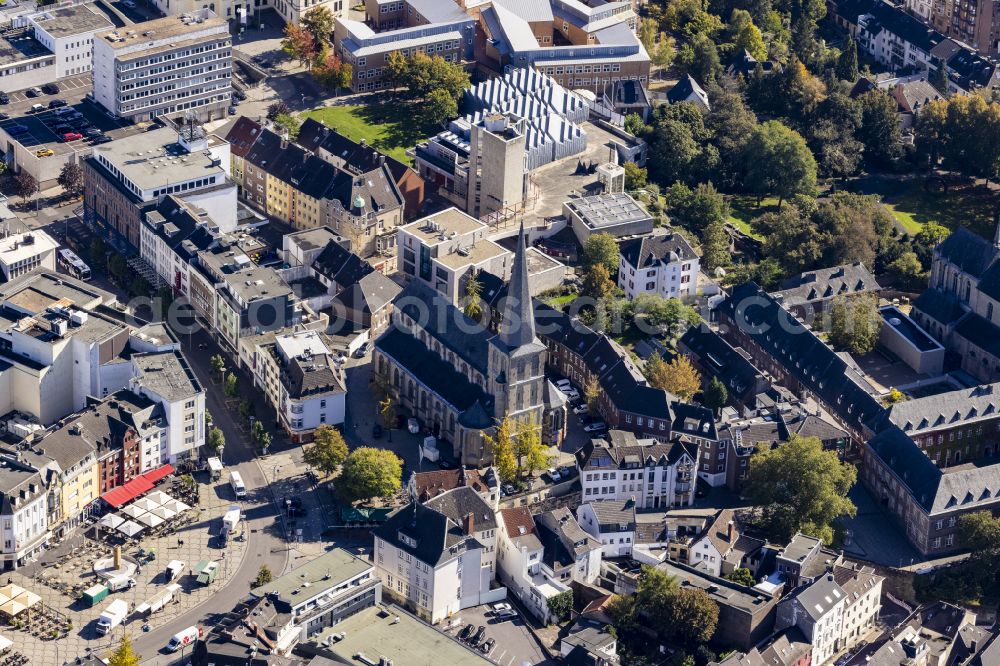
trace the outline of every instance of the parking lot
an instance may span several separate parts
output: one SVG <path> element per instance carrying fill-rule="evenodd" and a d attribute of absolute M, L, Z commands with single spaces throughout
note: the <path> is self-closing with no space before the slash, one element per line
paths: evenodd
<path fill-rule="evenodd" d="M 89 74 L 66 78 L 57 82 L 61 92 L 54 94 L 43 94 L 37 97 L 31 97 L 23 90 L 8 93 L 10 101 L 9 106 L 0 107 L 0 111 L 13 115 L 27 110 L 35 103 L 47 104 L 51 99 L 58 98 L 66 99 L 67 101 L 80 99 L 90 92 L 92 79 Z"/>
<path fill-rule="evenodd" d="M 102 135 L 114 131 L 133 127 L 127 123 L 113 118 L 90 100 L 83 100 L 74 105 L 49 109 L 46 102 L 35 102 L 46 108 L 36 112 L 29 112 L 23 115 L 0 121 L 0 127 L 25 148 L 39 150 L 49 149 L 55 153 L 62 154 L 75 150 L 89 150 L 89 144 L 95 141 L 88 136 L 85 140 L 63 141 L 63 135 L 70 132 L 85 135 L 89 131 L 98 132 Z M 52 96 L 48 102 L 60 98 Z"/>
<path fill-rule="evenodd" d="M 491 606 L 485 605 L 463 610 L 457 617 L 461 617 L 461 623 L 446 632 L 456 636 L 470 623 L 478 630 L 480 626 L 485 627 L 485 641 L 491 639 L 495 642 L 485 656 L 492 661 L 503 666 L 519 666 L 524 663 L 539 664 L 546 661 L 546 657 L 526 625 L 524 618 L 519 616 L 513 620 L 497 621 L 492 617 L 493 613 Z"/>

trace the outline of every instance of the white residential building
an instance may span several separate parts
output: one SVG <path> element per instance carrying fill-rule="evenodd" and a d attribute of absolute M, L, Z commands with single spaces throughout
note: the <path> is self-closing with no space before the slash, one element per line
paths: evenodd
<path fill-rule="evenodd" d="M 465 295 L 465 288 L 469 277 L 483 269 L 506 280 L 510 278 L 513 259 L 513 253 L 487 238 L 490 227 L 453 207 L 398 228 L 399 270 L 406 279 L 420 279 L 444 295 L 450 303 L 457 304 Z"/>
<path fill-rule="evenodd" d="M 779 631 L 792 626 L 797 627 L 812 645 L 811 664 L 822 666 L 842 651 L 851 649 L 875 629 L 881 605 L 881 592 L 883 577 L 877 575 L 869 567 L 836 565 L 821 577 L 780 602 L 777 607 L 775 630 Z"/>
<path fill-rule="evenodd" d="M 231 74 L 232 46 L 228 23 L 207 9 L 199 9 L 190 13 L 148 21 L 132 28 L 100 32 L 93 39 L 93 96 L 98 103 L 117 117 L 146 121 L 159 115 L 193 111 L 202 121 L 224 118 L 231 101 Z M 229 167 L 228 155 L 224 162 Z"/>
<path fill-rule="evenodd" d="M 646 293 L 668 298 L 692 299 L 696 294 L 700 264 L 698 255 L 684 238 L 676 233 L 665 233 L 627 240 L 619 244 L 619 269 L 617 277 L 617 285 L 623 289 L 630 300 L 641 294 Z"/>
<path fill-rule="evenodd" d="M 602 555 L 602 548 L 599 542 L 583 530 L 569 509 L 562 508 L 542 513 L 535 517 L 536 531 L 544 549 L 541 572 L 567 586 L 572 581 L 594 585 L 600 574 Z"/>
<path fill-rule="evenodd" d="M 284 329 L 272 333 L 255 336 L 246 346 L 253 346 L 252 370 L 256 385 L 261 388 L 276 411 L 278 420 L 293 442 L 310 442 L 316 429 L 322 425 L 336 426 L 344 423 L 346 406 L 346 385 L 342 366 L 327 346 L 321 333 L 317 331 Z"/>
<path fill-rule="evenodd" d="M 498 525 L 499 532 L 497 566 L 497 578 L 540 622 L 547 623 L 549 619 L 548 599 L 571 590 L 568 585 L 551 576 L 544 564 L 544 548 L 538 536 L 534 519 L 527 507 L 515 507 L 500 510 Z"/>
<path fill-rule="evenodd" d="M 167 463 L 175 465 L 180 462 L 197 459 L 200 447 L 205 444 L 205 391 L 180 351 L 173 350 L 155 353 L 133 354 L 131 358 L 133 377 L 130 383 L 131 390 L 161 406 L 166 423 L 165 434 L 160 444 L 160 457 L 151 456 L 143 462 L 143 473 Z"/>
<path fill-rule="evenodd" d="M 12 234 L 0 239 L 0 272 L 3 276 L 3 281 L 9 281 L 22 275 L 41 269 L 52 271 L 56 271 L 56 252 L 59 246 L 57 242 L 43 230 Z"/>
<path fill-rule="evenodd" d="M 37 471 L 10 458 L 4 458 L 0 467 L 0 555 L 4 570 L 12 570 L 34 557 L 47 541 L 49 533 L 47 527 L 48 514 L 47 509 L 48 495 L 43 486 L 43 480 Z"/>
<path fill-rule="evenodd" d="M 747 568 L 755 575 L 761 557 L 760 553 L 765 541 L 742 534 L 736 521 L 734 510 L 726 509 L 719 512 L 701 535 L 692 541 L 688 549 L 688 564 L 713 576 L 724 577 L 730 574 L 737 568 Z"/>
<path fill-rule="evenodd" d="M 85 3 L 57 7 L 53 6 L 35 14 L 29 15 L 25 20 L 33 28 L 34 38 L 55 55 L 55 75 L 58 79 L 90 72 L 92 68 L 93 47 L 95 35 L 113 28 L 114 24 L 98 9 L 94 9 L 92 4 Z"/>
<path fill-rule="evenodd" d="M 198 251 L 206 250 L 218 244 L 221 230 L 203 209 L 195 206 L 174 195 L 167 195 L 161 199 L 155 208 L 145 213 L 140 230 L 140 256 L 155 271 L 156 275 L 178 295 L 190 297 L 190 283 L 191 263 Z"/>
<path fill-rule="evenodd" d="M 603 558 L 631 557 L 636 535 L 635 503 L 631 498 L 624 501 L 606 500 L 597 500 L 581 504 L 577 509 L 576 516 L 581 527 L 601 543 Z"/>
<path fill-rule="evenodd" d="M 463 609 L 502 599 L 507 594 L 504 588 L 491 589 L 496 555 L 497 523 L 492 508 L 470 487 L 460 487 L 438 496 L 424 504 L 414 502 L 390 515 L 387 521 L 376 529 L 374 555 L 376 572 L 383 584 L 383 595 L 404 606 L 426 621 L 436 623 L 458 613 Z"/>
<path fill-rule="evenodd" d="M 698 451 L 694 445 L 677 442 L 663 444 L 651 439 L 646 439 L 633 446 L 612 446 L 601 440 L 591 440 L 577 454 L 580 477 L 582 503 L 597 500 L 611 500 L 621 502 L 634 498 L 638 509 L 655 509 L 693 505 L 695 494 L 695 463 Z"/>

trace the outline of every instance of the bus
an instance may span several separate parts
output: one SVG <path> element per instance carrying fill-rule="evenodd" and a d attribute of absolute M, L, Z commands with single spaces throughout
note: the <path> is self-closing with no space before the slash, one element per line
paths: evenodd
<path fill-rule="evenodd" d="M 88 265 L 84 262 L 74 253 L 70 250 L 64 248 L 59 250 L 58 257 L 58 267 L 75 278 L 88 282 L 91 278 L 91 270 Z"/>

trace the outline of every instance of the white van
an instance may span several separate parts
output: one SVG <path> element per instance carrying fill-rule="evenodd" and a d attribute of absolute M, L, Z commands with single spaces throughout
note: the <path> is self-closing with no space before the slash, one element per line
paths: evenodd
<path fill-rule="evenodd" d="M 237 498 L 242 499 L 246 497 L 246 488 L 238 471 L 230 471 L 230 484 Z"/>
<path fill-rule="evenodd" d="M 128 604 L 125 600 L 119 599 L 112 602 L 99 617 L 96 628 L 98 633 L 103 636 L 108 634 L 113 628 L 121 624 L 128 613 Z"/>
<path fill-rule="evenodd" d="M 110 592 L 117 592 L 133 588 L 136 584 L 135 579 L 123 574 L 115 577 L 111 579 L 107 582 L 107 586 Z"/>
<path fill-rule="evenodd" d="M 185 648 L 191 646 L 197 641 L 201 634 L 200 630 L 195 626 L 191 626 L 174 635 L 169 641 L 165 648 L 170 652 L 175 652 L 183 647 Z"/>

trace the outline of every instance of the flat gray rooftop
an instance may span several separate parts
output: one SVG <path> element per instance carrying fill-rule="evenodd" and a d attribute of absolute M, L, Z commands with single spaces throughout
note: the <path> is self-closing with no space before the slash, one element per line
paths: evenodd
<path fill-rule="evenodd" d="M 565 205 L 579 216 L 588 227 L 595 229 L 645 220 L 651 217 L 649 213 L 629 195 L 624 193 L 605 194 L 580 198 L 567 201 Z"/>
<path fill-rule="evenodd" d="M 104 15 L 91 9 L 89 4 L 81 4 L 46 10 L 33 18 L 34 22 L 54 37 L 63 37 L 86 33 L 113 28 L 114 24 Z"/>
<path fill-rule="evenodd" d="M 296 600 L 293 594 L 298 594 L 303 601 L 321 594 L 361 575 L 368 571 L 373 571 L 373 565 L 340 548 L 334 548 L 287 573 L 267 584 L 252 590 L 254 595 L 260 597 L 273 594 L 295 606 Z"/>
<path fill-rule="evenodd" d="M 167 400 L 173 401 L 194 395 L 202 390 L 198 381 L 180 352 L 174 351 L 169 352 L 142 354 L 133 355 L 132 360 L 141 374 L 142 385 L 155 392 Z"/>
<path fill-rule="evenodd" d="M 215 159 L 204 151 L 189 153 L 178 144 L 177 132 L 169 127 L 139 133 L 94 147 L 94 158 L 101 157 L 114 166 L 138 187 L 143 190 L 155 189 L 201 177 L 217 176 L 224 179 L 225 172 Z M 209 147 L 222 140 L 217 137 L 209 135 Z"/>

